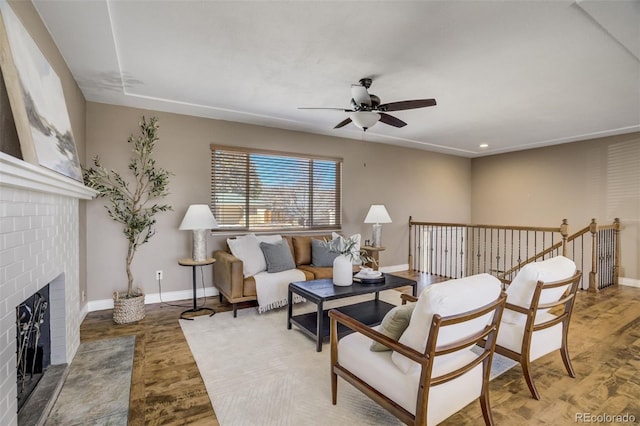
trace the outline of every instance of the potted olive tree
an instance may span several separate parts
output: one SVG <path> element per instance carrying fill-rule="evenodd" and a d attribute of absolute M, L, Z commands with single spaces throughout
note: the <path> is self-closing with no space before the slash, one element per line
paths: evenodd
<path fill-rule="evenodd" d="M 109 202 L 105 207 L 110 218 L 123 225 L 123 233 L 128 243 L 126 258 L 126 271 L 128 282 L 127 292 L 114 292 L 114 305 L 113 320 L 119 324 L 132 322 L 144 319 L 144 293 L 139 289 L 134 289 L 134 279 L 131 269 L 132 262 L 138 247 L 148 242 L 155 233 L 156 213 L 172 210 L 170 205 L 157 203 L 168 194 L 169 172 L 157 166 L 152 154 L 155 144 L 158 140 L 157 132 L 159 127 L 157 117 L 152 117 L 148 120 L 143 116 L 140 125 L 141 135 L 135 137 L 131 135 L 127 142 L 132 145 L 133 155 L 127 167 L 134 179 L 128 180 L 114 170 L 109 170 L 102 165 L 98 157 L 94 158 L 92 167 L 83 169 L 84 180 L 86 185 L 98 191 L 98 197 L 105 197 Z"/>

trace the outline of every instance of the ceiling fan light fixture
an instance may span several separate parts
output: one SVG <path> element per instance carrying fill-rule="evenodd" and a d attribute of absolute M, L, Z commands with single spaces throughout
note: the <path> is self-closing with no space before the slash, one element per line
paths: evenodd
<path fill-rule="evenodd" d="M 380 118 L 380 114 L 370 111 L 356 111 L 349 115 L 353 123 L 358 127 L 366 131 L 369 128 L 376 124 Z"/>

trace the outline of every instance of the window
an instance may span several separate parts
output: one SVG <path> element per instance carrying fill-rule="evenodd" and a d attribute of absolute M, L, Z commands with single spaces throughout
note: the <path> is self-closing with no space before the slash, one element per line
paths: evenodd
<path fill-rule="evenodd" d="M 335 229 L 341 226 L 341 173 L 342 159 L 224 146 L 212 145 L 211 164 L 211 207 L 221 230 L 239 230 L 262 231 L 305 229 Z"/>

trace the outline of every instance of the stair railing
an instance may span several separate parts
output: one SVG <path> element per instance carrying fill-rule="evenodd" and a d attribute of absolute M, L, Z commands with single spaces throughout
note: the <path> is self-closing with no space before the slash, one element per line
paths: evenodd
<path fill-rule="evenodd" d="M 580 270 L 585 271 L 591 259 L 588 288 L 591 292 L 617 283 L 619 267 L 619 222 L 616 218 L 613 225 L 598 226 L 593 219 L 591 224 L 572 235 L 568 235 L 568 223 L 564 219 L 559 227 L 542 227 L 479 225 L 425 222 L 414 221 L 409 217 L 409 269 L 450 278 L 456 278 L 486 272 L 511 281 L 516 273 L 526 264 L 561 254 L 574 260 Z M 581 281 L 580 288 L 585 289 L 587 284 Z M 592 239 L 588 238 L 587 233 L 592 233 Z"/>
<path fill-rule="evenodd" d="M 598 226 L 593 218 L 588 230 L 592 236 L 592 268 L 589 277 L 589 286 L 588 290 L 591 292 L 597 292 L 607 287 L 618 285 L 620 262 L 620 222 L 617 217 L 612 225 Z"/>

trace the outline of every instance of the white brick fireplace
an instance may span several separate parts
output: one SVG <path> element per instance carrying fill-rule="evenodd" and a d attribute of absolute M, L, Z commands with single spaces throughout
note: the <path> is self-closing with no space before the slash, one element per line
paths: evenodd
<path fill-rule="evenodd" d="M 79 286 L 79 199 L 91 199 L 96 193 L 75 181 L 44 168 L 32 165 L 0 152 L 0 425 L 17 425 L 16 344 L 16 306 L 46 285 L 50 283 L 51 345 L 51 361 L 53 365 L 71 363 L 80 343 L 80 324 L 82 320 L 81 300 Z"/>

